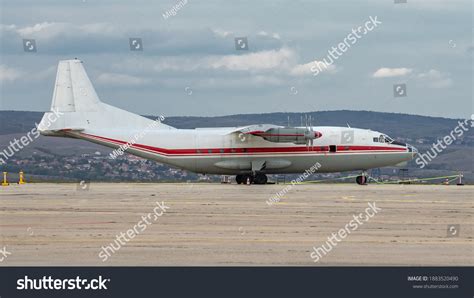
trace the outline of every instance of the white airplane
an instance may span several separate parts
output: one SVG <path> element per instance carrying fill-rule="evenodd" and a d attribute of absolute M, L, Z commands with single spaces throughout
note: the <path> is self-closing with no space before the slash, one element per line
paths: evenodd
<path fill-rule="evenodd" d="M 285 127 L 269 124 L 263 124 L 235 127 L 179 129 L 106 104 L 100 101 L 84 69 L 82 61 L 76 59 L 59 61 L 51 108 L 51 112 L 45 113 L 39 126 L 40 134 L 47 136 L 55 136 L 81 139 L 116 149 L 128 143 L 125 151 L 131 154 L 197 173 L 235 175 L 237 184 L 245 183 L 266 184 L 267 174 L 301 173 L 317 163 L 321 164 L 317 172 L 338 172 L 360 170 L 362 174 L 355 179 L 358 184 L 365 184 L 367 179 L 366 171 L 370 169 L 399 164 L 413 159 L 418 151 L 413 146 L 395 141 L 385 134 L 371 130 L 343 127 L 310 126 L 302 127 Z M 54 123 L 49 123 L 48 118 L 53 112 L 60 115 Z M 145 133 L 150 126 L 154 128 Z"/>

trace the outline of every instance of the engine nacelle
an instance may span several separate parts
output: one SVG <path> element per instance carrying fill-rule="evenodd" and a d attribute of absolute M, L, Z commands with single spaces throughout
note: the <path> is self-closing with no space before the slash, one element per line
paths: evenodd
<path fill-rule="evenodd" d="M 321 137 L 323 135 L 319 132 L 310 130 L 306 128 L 272 128 L 262 132 L 255 132 L 250 134 L 262 137 L 264 139 L 271 142 L 284 143 L 307 144 L 309 140 L 313 140 Z"/>

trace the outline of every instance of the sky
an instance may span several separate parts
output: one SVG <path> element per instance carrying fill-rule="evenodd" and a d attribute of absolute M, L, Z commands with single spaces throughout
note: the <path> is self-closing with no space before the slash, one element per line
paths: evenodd
<path fill-rule="evenodd" d="M 101 100 L 109 104 L 140 114 L 174 116 L 207 116 L 254 113 L 323 111 L 330 110 L 363 110 L 458 118 L 468 118 L 473 112 L 473 51 L 472 0 L 407 0 L 405 4 L 395 0 L 335 1 L 283 1 L 279 0 L 245 1 L 169 0 L 153 1 L 61 0 L 0 0 L 1 15 L 0 26 L 0 81 L 1 87 L 0 110 L 47 111 L 50 107 L 58 60 L 78 58 L 83 61 L 87 72 Z M 131 51 L 130 39 L 141 39 L 141 51 Z M 34 39 L 34 52 L 25 51 L 24 39 Z M 248 39 L 239 43 L 245 49 L 236 49 L 236 38 L 242 37 Z M 371 29 L 364 34 L 358 28 L 365 28 L 366 22 Z"/>

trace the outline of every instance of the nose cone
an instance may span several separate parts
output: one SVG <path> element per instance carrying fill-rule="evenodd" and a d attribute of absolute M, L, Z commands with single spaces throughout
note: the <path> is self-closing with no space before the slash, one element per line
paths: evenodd
<path fill-rule="evenodd" d="M 407 144 L 406 143 L 408 151 L 408 152 L 412 152 L 413 159 L 418 153 L 418 148 L 417 150 L 414 146 Z"/>

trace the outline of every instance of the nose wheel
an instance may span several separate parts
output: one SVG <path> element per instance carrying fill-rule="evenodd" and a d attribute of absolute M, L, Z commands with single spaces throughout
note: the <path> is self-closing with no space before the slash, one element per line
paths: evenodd
<path fill-rule="evenodd" d="M 360 185 L 367 185 L 367 175 L 364 171 L 362 174 L 362 175 L 356 177 L 356 183 Z"/>

